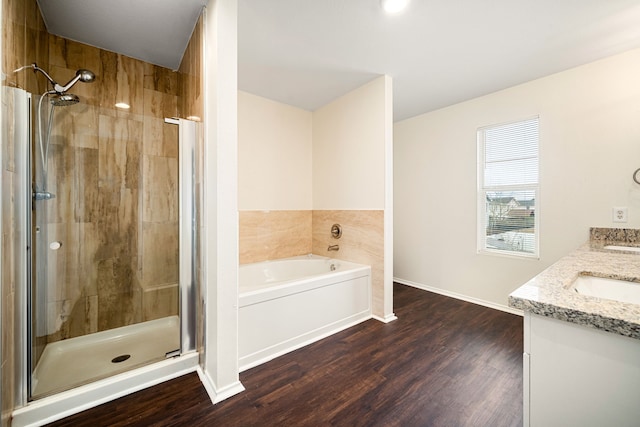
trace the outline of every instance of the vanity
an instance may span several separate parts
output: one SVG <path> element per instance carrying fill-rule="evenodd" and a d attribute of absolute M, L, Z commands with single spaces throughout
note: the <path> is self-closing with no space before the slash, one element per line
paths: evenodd
<path fill-rule="evenodd" d="M 640 301 L 640 230 L 625 229 L 591 228 L 589 242 L 563 258 L 513 292 L 509 297 L 510 306 L 524 311 L 524 350 L 523 359 L 524 391 L 524 426 L 539 427 L 568 426 L 640 426 Z"/>

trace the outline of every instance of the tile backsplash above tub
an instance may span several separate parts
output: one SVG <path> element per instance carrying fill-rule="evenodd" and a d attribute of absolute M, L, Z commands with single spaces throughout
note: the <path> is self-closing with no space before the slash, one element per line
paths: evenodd
<path fill-rule="evenodd" d="M 380 210 L 285 210 L 281 211 L 239 211 L 239 253 L 240 264 L 246 264 L 303 255 L 311 253 L 372 266 L 372 306 L 374 314 L 383 316 L 384 282 L 384 211 Z M 331 226 L 336 223 L 342 224 L 343 234 L 339 240 L 331 237 Z M 339 245 L 339 251 L 327 251 L 328 245 Z"/>
<path fill-rule="evenodd" d="M 263 211 L 239 211 L 239 264 L 245 264 L 308 254 L 312 252 L 312 210 L 285 210 L 271 211 L 265 210 Z"/>

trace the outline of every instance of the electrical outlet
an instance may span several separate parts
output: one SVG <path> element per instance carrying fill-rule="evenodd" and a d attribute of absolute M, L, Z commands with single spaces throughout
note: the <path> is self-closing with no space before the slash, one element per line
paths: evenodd
<path fill-rule="evenodd" d="M 613 222 L 626 223 L 628 220 L 628 208 L 626 207 L 613 207 Z"/>

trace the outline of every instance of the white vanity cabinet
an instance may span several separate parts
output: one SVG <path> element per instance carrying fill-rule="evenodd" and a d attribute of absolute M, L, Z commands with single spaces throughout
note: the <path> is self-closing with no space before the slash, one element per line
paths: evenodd
<path fill-rule="evenodd" d="M 640 426 L 640 340 L 524 311 L 524 353 L 523 357 L 524 375 L 524 427 L 567 427 Z"/>

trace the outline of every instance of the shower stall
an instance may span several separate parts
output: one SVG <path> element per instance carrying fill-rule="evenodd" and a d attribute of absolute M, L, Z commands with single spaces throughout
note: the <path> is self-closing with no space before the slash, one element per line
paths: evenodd
<path fill-rule="evenodd" d="M 129 378 L 128 389 L 159 375 L 172 375 L 166 368 L 159 374 L 145 374 L 137 379 L 131 373 L 156 364 L 191 356 L 189 365 L 196 365 L 195 312 L 197 293 L 194 277 L 194 176 L 197 123 L 181 119 L 141 116 L 89 103 L 69 92 L 74 87 L 99 84 L 99 76 L 82 68 L 64 85 L 58 84 L 50 74 L 34 64 L 22 68 L 46 77 L 51 88 L 38 97 L 17 88 L 9 88 L 13 102 L 13 125 L 21 130 L 23 142 L 16 140 L 14 153 L 18 174 L 15 184 L 17 229 L 26 251 L 16 265 L 25 273 L 17 285 L 17 298 L 26 306 L 19 332 L 23 355 L 23 381 L 18 381 L 19 401 L 39 403 L 56 394 L 58 406 L 62 395 L 70 402 L 87 394 L 87 384 L 94 390 L 104 386 L 115 396 L 112 378 Z M 155 127 L 155 138 L 142 131 L 149 126 Z"/>

